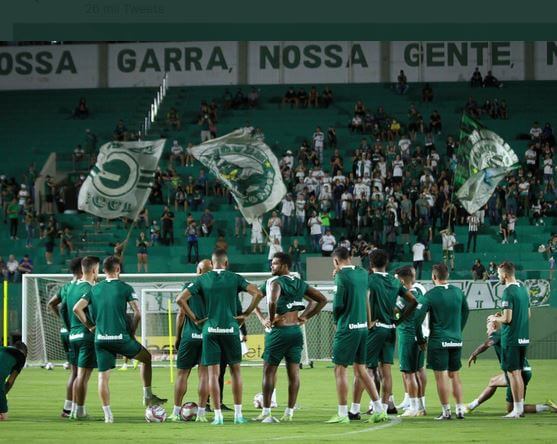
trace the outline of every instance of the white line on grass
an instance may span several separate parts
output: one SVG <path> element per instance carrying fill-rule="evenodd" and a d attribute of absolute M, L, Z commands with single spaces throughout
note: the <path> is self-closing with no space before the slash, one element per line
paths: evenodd
<path fill-rule="evenodd" d="M 387 423 L 376 426 L 370 427 L 364 429 L 354 430 L 346 432 L 330 434 L 322 435 L 324 434 L 316 435 L 305 435 L 301 436 L 300 434 L 284 436 L 274 437 L 273 438 L 267 437 L 264 438 L 264 441 L 275 441 L 295 439 L 302 440 L 317 438 L 327 438 L 331 437 L 340 436 L 352 435 L 375 431 L 391 427 L 400 424 L 402 421 L 398 418 L 393 418 Z M 262 437 L 258 439 L 239 440 L 223 441 L 219 441 L 222 442 L 239 443 L 260 442 L 262 441 Z"/>

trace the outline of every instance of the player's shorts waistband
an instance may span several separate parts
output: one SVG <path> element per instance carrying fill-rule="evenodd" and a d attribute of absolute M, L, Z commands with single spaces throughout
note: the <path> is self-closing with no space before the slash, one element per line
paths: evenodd
<path fill-rule="evenodd" d="M 379 327 L 389 329 L 393 329 L 397 327 L 393 324 L 385 324 L 380 322 L 376 322 L 375 325 L 377 327 Z"/>

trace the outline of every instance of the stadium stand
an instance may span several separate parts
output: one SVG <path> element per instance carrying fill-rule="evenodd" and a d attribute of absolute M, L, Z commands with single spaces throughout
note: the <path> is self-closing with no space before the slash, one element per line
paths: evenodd
<path fill-rule="evenodd" d="M 527 82 L 510 82 L 502 89 L 471 89 L 468 83 L 433 84 L 434 101 L 422 103 L 422 85 L 412 84 L 405 95 L 399 95 L 388 84 L 332 85 L 334 100 L 329 107 L 292 107 L 281 104 L 286 86 L 264 86 L 258 88 L 260 96 L 257 106 L 233 105 L 239 88 L 214 87 L 170 88 L 148 138 L 166 137 L 167 142 L 161 168 L 166 169 L 173 139 L 185 148 L 188 143 L 199 144 L 201 128 L 197 123 L 201 103 L 215 101 L 218 107 L 216 128 L 217 136 L 246 125 L 262 129 L 267 143 L 280 158 L 289 149 L 296 155 L 303 140 L 310 140 L 316 127 L 336 127 L 339 149 L 345 160 L 345 171 L 350 169 L 350 157 L 363 135 L 349 130 L 355 103 L 360 100 L 372 111 L 383 105 L 388 116 L 401 122 L 404 130 L 408 122 L 408 108 L 414 103 L 427 123 L 432 110 L 438 110 L 442 118 L 442 133 L 435 136 L 435 145 L 444 162 L 446 137 L 451 134 L 457 140 L 460 117 L 468 97 L 472 96 L 481 105 L 487 100 L 506 100 L 509 119 L 494 119 L 486 115 L 481 118 L 482 122 L 505 139 L 516 152 L 523 163 L 528 143 L 527 136 L 533 121 L 556 122 L 557 116 L 552 99 L 557 91 L 557 84 L 550 82 L 536 82 L 537 99 L 531 101 L 531 85 Z M 64 180 L 66 207 L 75 208 L 75 183 L 89 168 L 88 158 L 76 165 L 71 156 L 78 143 L 87 148 L 86 130 L 90 129 L 98 138 L 97 146 L 111 139 L 117 122 L 122 119 L 130 132 L 136 131 L 155 90 L 147 88 L 86 90 L 1 92 L 0 97 L 3 104 L 0 122 L 0 143 L 9 148 L 11 154 L 1 162 L 0 173 L 24 183 L 28 166 L 33 162 L 39 171 L 52 151 L 57 155 L 57 181 Z M 525 277 L 537 278 L 548 273 L 548 256 L 538 252 L 539 244 L 546 244 L 554 228 L 554 218 L 546 217 L 544 226 L 535 226 L 528 217 L 520 217 L 517 223 L 518 244 L 501 244 L 498 226 L 489 225 L 486 218 L 486 224 L 480 227 L 477 253 L 467 253 L 457 246 L 455 278 L 470 278 L 473 261 L 479 257 L 485 265 L 512 257 L 527 273 Z M 235 219 L 239 215 L 228 198 L 211 192 L 197 211 L 190 212 L 198 222 L 205 206 L 211 210 L 216 222 L 211 236 L 199 238 L 199 255 L 206 256 L 214 247 L 219 235 L 225 237 L 233 266 L 236 271 L 267 271 L 267 246 L 262 254 L 251 254 L 249 226 L 245 235 L 235 236 Z M 114 245 L 124 239 L 127 231 L 124 222 L 99 223 L 90 216 L 72 211 L 55 216 L 61 228 L 70 226 L 76 254 L 106 254 L 113 251 Z M 19 240 L 10 240 L 8 224 L 0 224 L 0 250 L 5 261 L 11 253 L 18 259 L 30 253 L 36 272 L 65 272 L 71 254 L 61 255 L 58 238 L 55 243 L 53 265 L 48 265 L 44 258 L 44 239 L 38 239 L 38 229 L 31 249 L 25 247 L 24 225 L 20 220 Z M 174 223 L 174 246 L 156 245 L 149 248 L 149 272 L 194 271 L 193 265 L 187 263 L 186 212 L 178 209 Z M 134 272 L 137 264 L 135 240 L 140 231 L 136 228 L 125 251 L 126 272 Z M 431 260 L 424 263 L 424 277 L 428 276 L 431 263 L 442 259 L 441 240 L 437 230 L 431 246 Z M 84 119 L 72 119 L 72 112 L 81 97 L 86 97 L 91 116 Z M 200 165 L 182 166 L 178 164 L 175 169 L 182 181 L 198 177 Z M 167 123 L 166 115 L 172 107 L 178 111 L 181 121 L 181 130 Z M 468 226 L 464 224 L 455 227 L 457 242 L 466 245 Z M 148 205 L 150 219 L 158 219 L 163 211 L 163 202 Z M 174 211 L 173 193 L 167 185 L 163 191 L 163 200 Z M 325 146 L 323 169 L 330 171 L 329 160 L 333 149 Z M 333 222 L 333 231 L 338 241 L 347 229 Z M 413 260 L 407 246 L 399 260 L 406 263 Z M 283 235 L 282 246 L 287 250 L 294 237 Z M 301 244 L 310 248 L 309 234 L 298 237 Z M 424 145 L 424 135 L 419 133 L 415 145 Z M 553 193 L 545 193 L 546 202 L 553 202 Z M 245 86 L 241 88 L 246 99 L 251 87 Z M 371 144 L 370 134 L 363 134 Z"/>

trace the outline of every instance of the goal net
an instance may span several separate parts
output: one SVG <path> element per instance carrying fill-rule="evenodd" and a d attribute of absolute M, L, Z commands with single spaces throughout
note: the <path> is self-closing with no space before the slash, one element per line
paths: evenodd
<path fill-rule="evenodd" d="M 174 343 L 175 319 L 177 310 L 176 299 L 184 284 L 196 276 L 195 274 L 122 274 L 121 279 L 134 287 L 140 300 L 142 315 L 141 325 L 137 334 L 138 338 L 151 352 L 158 365 L 170 365 L 170 345 Z M 65 362 L 66 356 L 60 340 L 60 320 L 48 310 L 47 304 L 51 297 L 57 294 L 61 287 L 71 279 L 70 274 L 28 274 L 22 276 L 22 339 L 29 346 L 28 365 L 39 365 L 49 362 Z M 304 339 L 303 364 L 307 365 L 316 360 L 327 360 L 331 358 L 334 330 L 331 304 L 334 288 L 331 282 L 316 282 L 311 285 L 323 292 L 330 301 L 322 312 L 303 327 Z M 261 363 L 264 349 L 264 330 L 256 316 L 252 315 L 246 320 L 247 334 L 247 341 L 244 348 L 244 363 Z M 240 273 L 249 281 L 257 285 L 270 277 L 270 273 Z M 249 305 L 250 297 L 246 294 L 239 294 L 244 309 Z M 260 309 L 267 314 L 267 304 L 265 298 L 260 304 Z"/>

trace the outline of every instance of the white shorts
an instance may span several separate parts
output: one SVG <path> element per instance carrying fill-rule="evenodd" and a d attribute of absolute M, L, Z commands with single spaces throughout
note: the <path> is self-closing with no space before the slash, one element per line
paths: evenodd
<path fill-rule="evenodd" d="M 259 244 L 263 243 L 263 237 L 262 232 L 252 232 L 251 235 L 251 243 L 254 244 Z"/>

